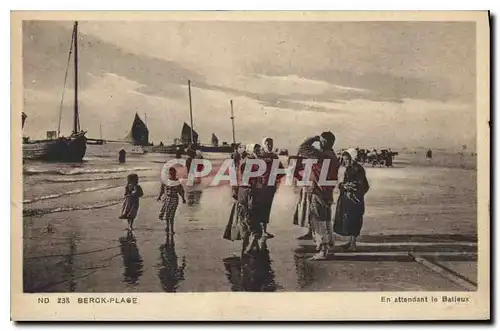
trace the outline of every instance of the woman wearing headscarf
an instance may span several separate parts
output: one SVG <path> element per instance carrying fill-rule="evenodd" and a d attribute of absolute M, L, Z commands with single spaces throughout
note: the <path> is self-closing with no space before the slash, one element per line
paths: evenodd
<path fill-rule="evenodd" d="M 262 177 L 263 187 L 260 195 L 261 201 L 259 201 L 259 218 L 264 238 L 274 238 L 273 234 L 267 232 L 267 228 L 269 221 L 273 201 L 277 188 L 277 184 L 284 174 L 277 175 L 275 183 L 270 183 L 269 179 L 274 161 L 280 158 L 273 151 L 273 139 L 269 137 L 263 138 L 261 151 L 259 158 L 265 161 L 266 165 L 266 170 Z M 283 169 L 283 165 L 279 161 L 279 168 Z"/>
<path fill-rule="evenodd" d="M 256 245 L 258 249 L 258 241 L 262 236 L 262 231 L 259 220 L 257 211 L 259 208 L 258 203 L 262 189 L 260 178 L 250 178 L 247 183 L 243 183 L 243 177 L 247 161 L 251 159 L 256 159 L 260 151 L 260 145 L 256 144 L 248 144 L 246 150 L 246 156 L 241 161 L 237 171 L 238 185 L 233 187 L 233 197 L 235 201 L 232 212 L 224 233 L 224 239 L 233 240 L 243 240 L 242 247 L 242 255 L 249 253 Z M 252 171 L 258 170 L 253 168 Z"/>
<path fill-rule="evenodd" d="M 305 206 L 307 217 L 318 252 L 310 259 L 315 260 L 326 259 L 329 253 L 330 246 L 333 246 L 333 234 L 331 225 L 332 215 L 333 191 L 336 184 L 338 173 L 338 168 L 337 159 L 333 151 L 333 147 L 335 142 L 335 136 L 331 131 L 321 133 L 320 137 L 318 136 L 308 138 L 299 146 L 299 154 L 304 158 L 316 160 L 316 163 L 312 165 L 310 174 L 308 178 L 312 185 L 307 187 L 303 198 L 306 202 Z M 322 173 L 325 164 L 326 166 L 326 175 L 327 183 L 323 178 Z M 313 147 L 316 142 L 320 142 L 320 149 Z"/>
<path fill-rule="evenodd" d="M 365 210 L 364 196 L 369 191 L 369 184 L 364 169 L 357 161 L 356 149 L 348 149 L 341 155 L 346 166 L 343 181 L 339 184 L 340 193 L 337 204 L 334 222 L 334 232 L 343 236 L 350 236 L 350 242 L 343 247 L 347 249 L 355 250 L 357 237 L 359 236 L 363 223 L 363 217 Z"/>
<path fill-rule="evenodd" d="M 307 227 L 309 231 L 305 234 L 297 238 L 299 240 L 309 240 L 314 239 L 313 234 L 313 230 L 310 225 L 308 211 L 309 208 L 307 196 L 308 189 L 305 185 L 300 189 L 299 198 L 296 205 L 293 221 L 293 224 L 304 228 Z M 305 168 L 303 162 L 304 158 L 301 156 L 294 157 L 297 161 L 294 177 L 295 177 L 297 181 L 303 181 L 303 176 Z M 318 150 L 321 150 L 321 146 L 319 142 L 316 142 L 311 145 Z M 333 246 L 333 240 L 332 243 Z"/>

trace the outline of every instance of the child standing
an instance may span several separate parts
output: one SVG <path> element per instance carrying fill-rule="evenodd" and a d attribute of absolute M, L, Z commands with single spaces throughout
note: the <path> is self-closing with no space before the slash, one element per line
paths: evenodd
<path fill-rule="evenodd" d="M 133 224 L 138 212 L 139 206 L 139 198 L 143 196 L 143 191 L 141 187 L 138 183 L 139 182 L 139 178 L 137 174 L 131 174 L 127 176 L 127 184 L 125 188 L 125 198 L 123 203 L 122 208 L 120 219 L 127 219 L 129 228 L 131 230 L 133 230 Z"/>
<path fill-rule="evenodd" d="M 174 219 L 176 211 L 179 201 L 179 195 L 182 199 L 182 203 L 186 203 L 183 186 L 180 183 L 176 185 L 167 185 L 162 183 L 161 186 L 160 193 L 157 200 L 163 202 L 159 215 L 159 220 L 166 220 L 166 231 L 174 235 Z M 178 181 L 176 168 L 169 168 L 169 181 Z"/>

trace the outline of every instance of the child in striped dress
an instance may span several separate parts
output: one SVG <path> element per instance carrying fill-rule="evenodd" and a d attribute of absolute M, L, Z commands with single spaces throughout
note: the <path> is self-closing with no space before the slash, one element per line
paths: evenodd
<path fill-rule="evenodd" d="M 179 201 L 179 195 L 182 199 L 182 203 L 186 203 L 183 186 L 179 183 L 176 185 L 167 185 L 162 183 L 161 186 L 160 193 L 157 200 L 163 202 L 159 215 L 159 220 L 166 220 L 166 231 L 174 235 L 174 219 L 176 211 Z M 178 181 L 176 168 L 169 168 L 169 181 Z"/>

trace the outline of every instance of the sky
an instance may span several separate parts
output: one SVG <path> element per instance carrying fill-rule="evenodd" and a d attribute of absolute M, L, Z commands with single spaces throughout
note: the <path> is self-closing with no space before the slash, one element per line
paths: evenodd
<path fill-rule="evenodd" d="M 237 142 L 249 143 L 260 142 L 266 136 L 274 137 L 276 147 L 295 149 L 306 138 L 328 130 L 334 132 L 340 147 L 357 146 L 371 148 L 442 148 L 457 150 L 465 144 L 474 150 L 476 135 L 476 43 L 474 22 L 254 22 L 190 21 L 178 22 L 98 21 L 80 21 L 79 26 L 79 103 L 81 128 L 88 131 L 87 137 L 99 138 L 101 125 L 104 139 L 122 139 L 127 135 L 136 112 L 147 121 L 151 141 L 168 143 L 179 137 L 183 122 L 189 123 L 188 79 L 191 83 L 194 126 L 202 142 L 210 142 L 211 134 L 215 133 L 221 141 L 232 142 L 229 100 L 233 100 Z M 23 134 L 34 138 L 43 138 L 48 130 L 57 130 L 61 99 L 64 90 L 61 132 L 70 134 L 72 126 L 73 86 L 73 67 L 70 62 L 66 89 L 63 88 L 73 23 L 68 21 L 24 21 L 23 26 L 23 65 L 24 111 L 28 116 Z"/>

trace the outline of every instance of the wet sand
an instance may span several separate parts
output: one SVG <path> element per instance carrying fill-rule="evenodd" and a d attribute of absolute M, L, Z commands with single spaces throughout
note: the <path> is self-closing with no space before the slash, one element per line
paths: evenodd
<path fill-rule="evenodd" d="M 24 217 L 24 290 L 28 292 L 163 292 L 252 291 L 360 291 L 465 290 L 462 287 L 414 260 L 408 255 L 409 251 L 422 254 L 474 282 L 477 273 L 476 258 L 476 172 L 472 170 L 426 167 L 403 166 L 390 169 L 366 168 L 371 189 L 366 198 L 367 210 L 358 253 L 338 253 L 326 261 L 314 262 L 306 260 L 314 253 L 312 242 L 295 240 L 306 230 L 291 225 L 298 191 L 291 187 L 281 187 L 274 201 L 269 230 L 277 236 L 267 242 L 268 251 L 244 261 L 239 258 L 241 243 L 221 239 L 232 203 L 229 186 L 188 188 L 188 204 L 179 207 L 176 219 L 176 233 L 173 241 L 166 236 L 163 223 L 157 219 L 160 206 L 154 197 L 157 193 L 158 182 L 142 183 L 146 196 L 142 201 L 133 236 L 126 232 L 126 221 L 117 219 L 121 205 L 117 204 L 93 210 L 79 210 Z M 114 190 L 81 193 L 67 198 L 77 201 L 94 201 L 111 194 L 120 199 L 122 188 Z M 54 232 L 45 231 L 48 223 Z M 338 237 L 337 244 L 341 244 L 343 239 Z"/>

